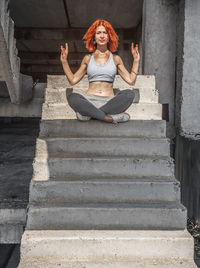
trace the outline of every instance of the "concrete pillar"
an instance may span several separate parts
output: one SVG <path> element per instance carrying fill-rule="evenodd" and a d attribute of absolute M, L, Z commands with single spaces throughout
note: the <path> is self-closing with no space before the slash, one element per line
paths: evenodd
<path fill-rule="evenodd" d="M 14 23 L 9 15 L 8 4 L 8 0 L 4 0 L 0 2 L 0 63 L 1 61 L 0 68 L 0 97 L 6 97 L 10 96 L 11 103 L 16 103 L 18 104 L 26 102 L 32 98 L 32 89 L 31 78 L 27 78 L 20 74 L 20 60 L 17 55 L 16 42 L 14 35 Z M 31 86 L 27 86 L 27 82 L 29 85 Z"/>
<path fill-rule="evenodd" d="M 196 224 L 200 224 L 200 214 L 199 210 L 200 206 L 200 185 L 199 181 L 200 171 L 200 109 L 200 82 L 199 73 L 200 51 L 200 30 L 199 26 L 200 22 L 200 0 L 179 0 L 179 12 L 177 32 L 178 37 L 177 40 L 177 74 L 176 111 L 176 125 L 177 129 L 176 150 L 176 177 L 181 181 L 182 199 L 183 204 L 188 208 L 188 216 L 195 221 Z"/>
<path fill-rule="evenodd" d="M 169 120 L 172 125 L 174 122 L 174 107 L 175 85 L 175 67 L 176 45 L 176 16 L 177 12 L 176 1 L 172 0 L 144 0 L 143 11 L 143 37 L 142 35 L 143 53 L 142 63 L 143 69 L 143 74 L 151 74 L 156 76 L 156 87 L 159 91 L 159 102 L 163 104 L 169 104 Z"/>
<path fill-rule="evenodd" d="M 180 0 L 180 7 L 181 15 L 185 20 L 179 28 L 179 39 L 184 42 L 180 50 L 182 51 L 181 55 L 178 53 L 178 64 L 179 68 L 177 72 L 177 77 L 179 78 L 177 82 L 179 86 L 178 89 L 177 109 L 179 116 L 177 120 L 177 126 L 179 127 L 179 131 L 182 136 L 188 137 L 194 139 L 200 139 L 200 82 L 199 73 L 200 51 L 200 27 L 199 29 L 200 21 L 200 0 Z"/>

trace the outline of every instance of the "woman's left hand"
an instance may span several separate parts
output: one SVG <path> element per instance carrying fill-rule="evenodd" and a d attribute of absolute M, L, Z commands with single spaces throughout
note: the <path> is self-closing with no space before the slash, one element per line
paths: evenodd
<path fill-rule="evenodd" d="M 131 46 L 131 52 L 133 56 L 134 60 L 135 61 L 139 61 L 140 59 L 140 55 L 138 49 L 138 45 L 137 43 L 135 47 L 134 48 L 134 44 L 132 41 Z"/>

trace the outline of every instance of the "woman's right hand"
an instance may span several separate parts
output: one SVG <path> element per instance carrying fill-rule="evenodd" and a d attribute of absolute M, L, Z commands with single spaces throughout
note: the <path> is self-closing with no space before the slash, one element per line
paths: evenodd
<path fill-rule="evenodd" d="M 64 48 L 61 44 L 61 51 L 60 60 L 62 63 L 67 62 L 68 52 L 69 52 L 68 47 L 68 43 L 66 43 Z"/>

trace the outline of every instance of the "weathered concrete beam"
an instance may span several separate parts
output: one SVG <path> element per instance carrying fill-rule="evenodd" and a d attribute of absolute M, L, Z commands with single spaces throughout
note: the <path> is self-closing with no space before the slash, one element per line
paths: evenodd
<path fill-rule="evenodd" d="M 60 46 L 66 44 L 64 43 L 68 40 L 67 39 L 59 40 L 48 40 L 42 39 L 44 40 L 20 40 L 17 42 L 17 46 L 18 50 L 23 51 L 28 51 L 45 52 L 43 51 L 50 52 L 60 52 Z M 68 44 L 70 53 L 71 52 L 87 52 L 87 50 L 83 41 L 81 40 L 77 41 L 69 41 Z"/>
<path fill-rule="evenodd" d="M 48 29 L 42 28 L 44 29 L 36 28 L 23 28 L 17 27 L 16 30 L 15 34 L 15 38 L 18 40 L 65 40 L 65 39 L 69 41 L 81 40 L 83 36 L 87 30 L 87 28 L 79 29 L 69 29 L 71 28 L 65 29 Z"/>
<path fill-rule="evenodd" d="M 60 28 L 65 28 L 69 27 L 68 22 L 66 16 L 64 5 L 64 1 L 62 0 L 41 0 L 43 1 L 37 0 L 21 0 L 17 1 L 13 0 L 10 0 L 10 5 L 12 18 L 14 19 L 16 26 L 21 27 L 33 27 Z"/>
<path fill-rule="evenodd" d="M 18 40 L 64 40 L 73 41 L 77 40 L 78 41 L 82 39 L 88 28 L 74 29 L 76 28 L 58 29 L 38 28 L 31 28 L 25 27 L 27 28 L 21 27 L 16 27 L 15 32 L 15 38 Z M 115 32 L 116 31 L 118 35 L 122 34 L 124 40 L 128 40 L 137 39 L 138 37 L 138 27 L 139 26 L 127 29 L 122 28 L 122 29 L 115 28 Z"/>
<path fill-rule="evenodd" d="M 19 51 L 19 53 L 18 54 L 21 59 L 21 63 L 22 62 L 25 60 L 38 60 L 38 61 L 42 59 L 43 60 L 59 60 L 60 62 L 60 53 L 58 52 L 50 52 L 42 51 L 44 52 L 36 51 L 37 52 L 31 51 Z M 85 54 L 84 52 L 70 52 L 68 56 L 69 61 L 72 60 L 80 60 L 80 58 L 83 58 Z"/>
<path fill-rule="evenodd" d="M 34 64 L 23 64 L 22 67 L 22 72 L 27 73 L 34 73 L 38 72 L 42 73 L 55 74 L 61 73 L 64 74 L 64 72 L 61 64 L 56 65 L 42 64 L 38 65 L 40 64 L 32 65 Z M 70 67 L 78 68 L 80 64 L 78 63 L 74 63 L 70 64 Z"/>
<path fill-rule="evenodd" d="M 2 81 L 6 81 L 6 85 L 11 99 L 11 102 L 16 103 L 17 101 L 17 95 L 15 89 L 14 81 L 13 80 L 11 67 L 9 57 L 7 48 L 6 44 L 2 27 L 0 26 L 0 57 L 1 61 L 0 70 L 0 80 Z"/>

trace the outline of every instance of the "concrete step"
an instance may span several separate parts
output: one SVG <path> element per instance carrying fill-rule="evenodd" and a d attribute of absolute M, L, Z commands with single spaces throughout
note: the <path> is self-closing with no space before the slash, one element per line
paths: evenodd
<path fill-rule="evenodd" d="M 92 120 L 88 122 L 81 122 L 77 120 L 42 120 L 40 126 L 40 136 L 42 137 L 46 136 L 69 137 L 126 137 L 152 137 L 159 138 L 166 137 L 166 122 L 163 120 L 132 120 L 128 122 L 119 124 L 118 125 Z"/>
<path fill-rule="evenodd" d="M 46 259 L 45 261 L 43 260 L 33 259 L 25 258 L 21 264 L 20 264 L 19 268 L 30 268 L 28 267 L 35 268 L 41 267 L 44 268 L 54 268 L 58 266 L 61 268 L 94 268 L 132 268 L 130 267 L 137 268 L 190 268 L 197 267 L 193 260 L 182 260 L 176 261 L 172 260 L 162 260 L 158 259 L 150 260 L 139 260 L 116 262 L 111 261 L 107 262 L 94 262 L 74 262 L 64 261 L 60 259 L 56 260 L 52 260 L 51 258 Z"/>
<path fill-rule="evenodd" d="M 135 155 L 140 156 L 170 156 L 170 151 L 169 140 L 165 138 L 156 139 L 152 138 L 133 138 L 127 137 L 123 138 L 119 137 L 75 137 L 61 138 L 57 137 L 55 138 L 37 139 L 36 150 L 36 157 L 46 157 L 58 155 L 58 154 L 64 156 L 64 155 L 81 156 L 133 156 Z"/>
<path fill-rule="evenodd" d="M 133 229 L 154 230 L 156 229 L 161 230 L 169 230 L 184 229 L 186 225 L 187 210 L 182 204 L 176 203 L 139 203 L 118 203 L 112 204 L 108 203 L 102 204 L 73 204 L 65 203 L 59 204 L 52 203 L 44 204 L 39 203 L 36 205 L 30 205 L 28 213 L 27 225 L 26 226 L 27 230 L 95 230 L 93 229 L 102 230 L 122 230 Z"/>
<path fill-rule="evenodd" d="M 60 231 L 25 231 L 22 239 L 21 250 L 21 262 L 19 268 L 32 267 L 57 267 L 55 264 L 62 264 L 58 267 L 76 268 L 94 268 L 107 267 L 112 268 L 117 267 L 124 268 L 122 267 L 133 268 L 138 267 L 149 268 L 154 267 L 165 268 L 180 267 L 189 268 L 196 267 L 193 263 L 193 238 L 186 230 L 170 231 L 161 231 L 157 230 L 147 231 L 142 230 L 114 231 L 99 231 L 95 230 L 87 231 Z M 34 265 L 34 261 L 43 264 L 40 266 L 30 266 L 30 263 Z M 133 262 L 138 266 L 127 265 Z M 191 263 L 193 266 L 186 266 Z M 28 262 L 29 266 L 25 266 Z M 65 267 L 63 263 L 67 264 Z"/>
<path fill-rule="evenodd" d="M 4 207 L 3 203 L 1 203 L 0 212 L 0 224 L 13 223 L 20 223 L 24 224 L 26 217 L 26 209 L 24 208 L 6 208 Z"/>
<path fill-rule="evenodd" d="M 134 87 L 127 84 L 120 76 L 121 75 L 116 75 L 113 85 L 114 88 L 124 89 L 129 88 L 149 88 L 154 89 L 156 88 L 155 83 L 155 76 L 151 75 L 138 75 L 137 78 L 136 82 L 134 86 Z M 50 88 L 64 88 L 71 87 L 71 86 L 68 81 L 66 76 L 64 75 L 48 75 L 47 87 Z M 77 83 L 76 87 L 84 88 L 88 87 L 88 77 L 89 76 L 85 75 L 82 80 L 78 83 Z"/>
<path fill-rule="evenodd" d="M 65 202 L 74 203 L 103 203 L 116 202 L 120 203 L 133 202 L 175 202 L 180 200 L 180 185 L 178 181 L 172 178 L 142 178 L 121 179 L 117 178 L 109 179 L 98 179 L 94 178 L 90 180 L 88 179 L 85 180 L 80 178 L 79 180 L 62 181 L 31 181 L 29 202 L 31 203 L 35 202 L 48 203 L 67 203 Z"/>
<path fill-rule="evenodd" d="M 82 157 L 77 158 L 69 157 L 62 158 L 58 156 L 59 157 L 50 157 L 49 159 L 43 158 L 35 158 L 33 165 L 34 169 L 34 180 L 48 180 L 51 178 L 70 176 L 73 177 L 82 176 L 91 178 L 92 177 L 97 176 L 101 178 L 110 178 L 115 176 L 131 178 L 132 177 L 145 177 L 147 176 L 154 177 L 164 176 L 169 177 L 174 175 L 174 167 L 172 159 L 168 158 L 148 157 L 150 158 L 145 157 L 141 158 L 137 157 Z"/>
<path fill-rule="evenodd" d="M 25 220 L 23 224 L 21 223 L 16 222 L 10 223 L 0 224 L 0 244 L 20 244 L 21 242 L 22 235 L 23 235 L 26 223 L 26 221 Z"/>
<path fill-rule="evenodd" d="M 70 89 L 62 88 L 55 88 L 57 89 L 51 88 L 47 88 L 46 91 L 45 102 L 48 103 L 66 103 L 67 101 L 66 95 L 70 93 L 68 92 L 80 93 L 78 94 L 85 95 L 86 93 L 86 91 L 88 87 L 83 87 L 77 86 L 75 85 L 74 87 Z M 151 88 L 140 88 L 138 89 L 134 89 L 135 95 L 134 103 L 135 102 L 136 103 L 140 102 L 141 103 L 158 103 L 158 90 Z"/>
<path fill-rule="evenodd" d="M 134 103 L 125 111 L 130 114 L 132 120 L 161 120 L 162 118 L 162 104 L 154 103 Z M 43 104 L 42 113 L 42 119 L 44 120 L 65 119 L 76 119 L 76 117 L 75 113 L 72 108 L 67 104 L 69 103 L 45 103 Z"/>
<path fill-rule="evenodd" d="M 41 117 L 42 111 L 42 109 L 43 99 L 36 98 L 30 101 L 23 104 L 18 105 L 18 104 L 11 103 L 9 98 L 0 98 L 0 117 Z"/>
<path fill-rule="evenodd" d="M 24 231 L 24 229 L 26 222 L 26 208 L 14 208 L 10 207 L 6 204 L 8 206 L 4 207 L 6 206 L 1 202 L 0 213 L 0 244 L 7 244 L 20 243 L 22 235 Z"/>

